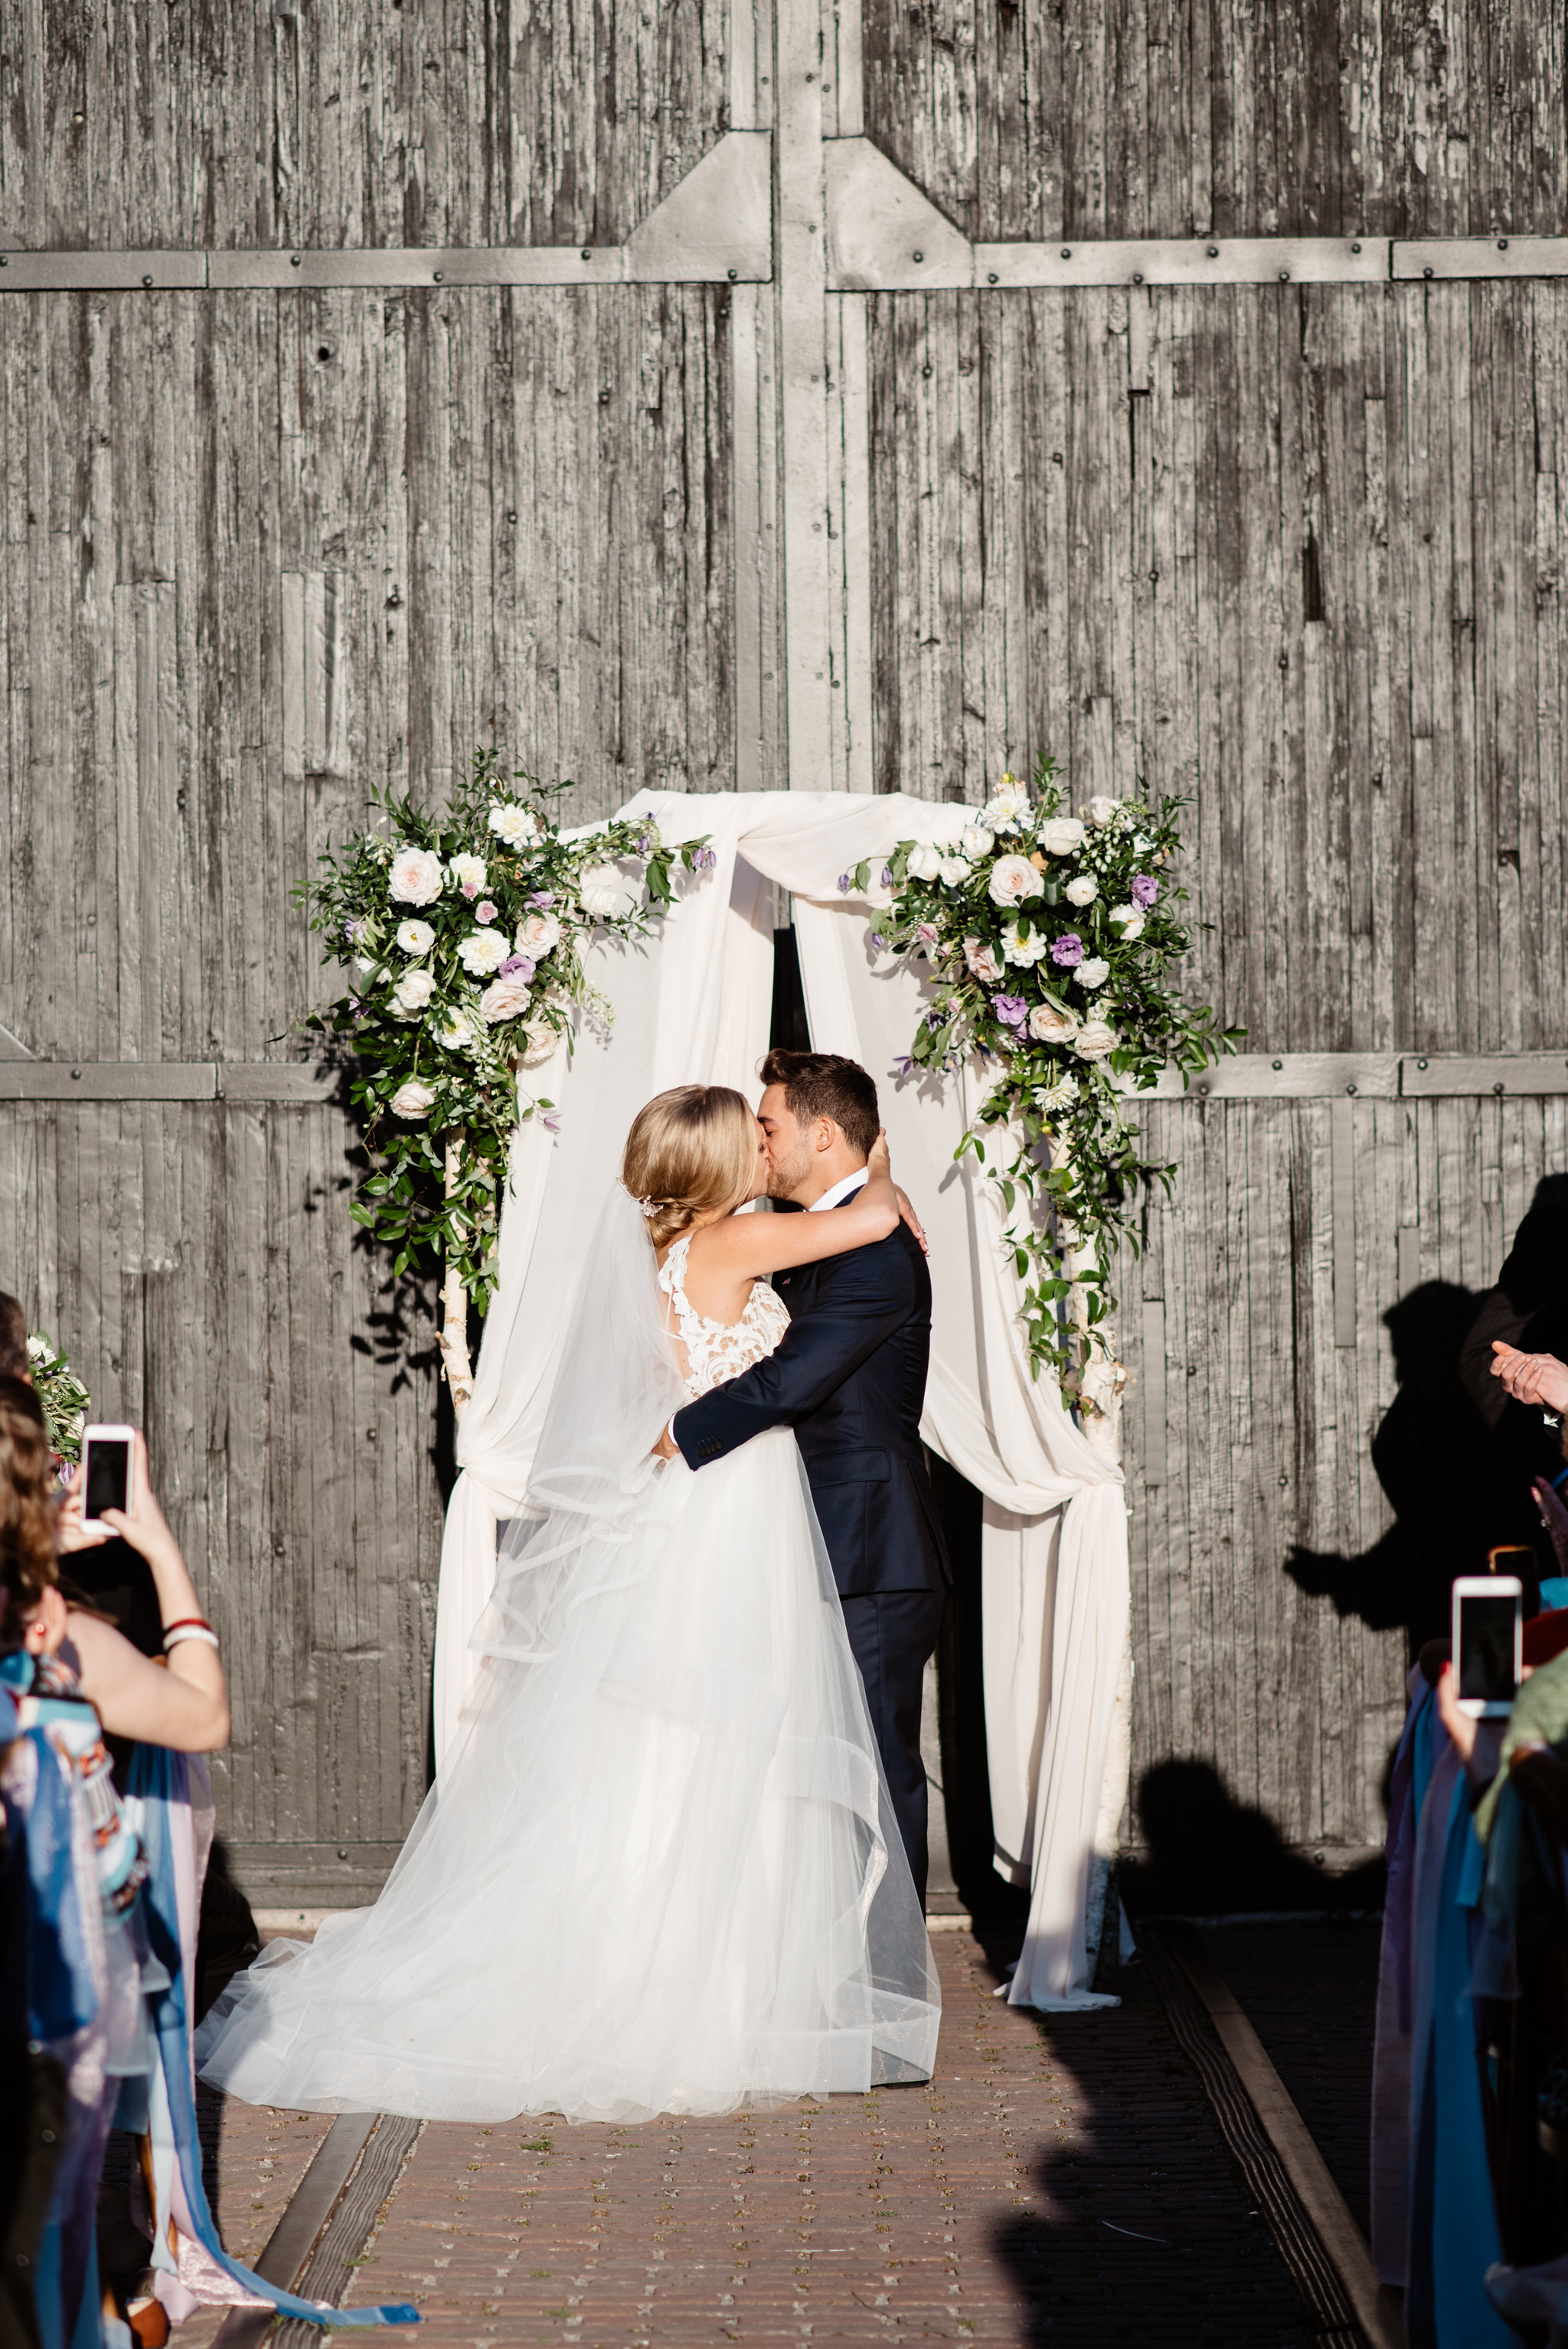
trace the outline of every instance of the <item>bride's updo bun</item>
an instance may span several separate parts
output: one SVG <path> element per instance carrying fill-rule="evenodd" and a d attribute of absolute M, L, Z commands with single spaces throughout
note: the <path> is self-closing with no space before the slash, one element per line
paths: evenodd
<path fill-rule="evenodd" d="M 729 1088 L 692 1084 L 671 1089 L 652 1100 L 638 1113 L 628 1134 L 621 1174 L 623 1185 L 643 1206 L 655 1250 L 662 1250 L 709 1210 L 732 1210 L 749 1195 L 755 1176 L 758 1145 L 758 1121 L 742 1095 Z"/>

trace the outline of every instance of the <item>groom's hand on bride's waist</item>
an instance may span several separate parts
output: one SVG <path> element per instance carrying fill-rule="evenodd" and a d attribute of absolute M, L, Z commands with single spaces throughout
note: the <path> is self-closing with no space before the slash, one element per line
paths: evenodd
<path fill-rule="evenodd" d="M 679 1456 L 679 1449 L 673 1437 L 670 1425 L 666 1424 L 654 1448 L 654 1453 L 657 1457 L 666 1460 L 673 1460 Z"/>

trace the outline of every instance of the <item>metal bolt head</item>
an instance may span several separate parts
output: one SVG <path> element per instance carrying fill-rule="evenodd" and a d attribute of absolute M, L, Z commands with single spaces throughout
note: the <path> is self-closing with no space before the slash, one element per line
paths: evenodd
<path fill-rule="evenodd" d="M 1346 1094 L 1353 1096 L 1357 1093 L 1357 1085 L 1354 1082 L 1347 1082 L 1346 1088 Z"/>
<path fill-rule="evenodd" d="M 728 281 L 733 283 L 738 281 L 738 272 L 731 266 L 727 273 Z"/>
<path fill-rule="evenodd" d="M 1210 243 L 1206 248 L 1206 256 L 1212 260 L 1219 257 L 1219 249 L 1217 245 Z"/>
<path fill-rule="evenodd" d="M 444 282 L 444 273 L 436 270 L 433 274 L 433 284 L 439 285 Z"/>
<path fill-rule="evenodd" d="M 301 266 L 302 255 L 296 253 L 291 255 L 291 266 L 297 268 Z"/>
<path fill-rule="evenodd" d="M 1288 270 L 1282 270 L 1278 273 L 1279 282 L 1284 283 L 1289 282 L 1290 277 L 1290 274 Z"/>
<path fill-rule="evenodd" d="M 509 525 L 515 525 L 518 518 L 516 510 L 508 510 L 505 518 Z"/>
<path fill-rule="evenodd" d="M 1362 250 L 1361 243 L 1357 242 L 1353 242 L 1351 246 L 1352 255 L 1359 255 Z"/>
<path fill-rule="evenodd" d="M 143 274 L 141 281 L 144 287 L 151 287 L 154 282 L 153 277 L 150 274 Z"/>
<path fill-rule="evenodd" d="M 0 254 L 0 268 L 8 267 L 9 256 L 5 254 Z"/>
<path fill-rule="evenodd" d="M 1502 1096 L 1505 1091 L 1505 1084 L 1501 1081 L 1493 1083 L 1491 1090 L 1495 1096 Z"/>
<path fill-rule="evenodd" d="M 1429 1062 L 1426 1058 L 1419 1058 L 1417 1061 L 1418 1070 L 1422 1071 L 1428 1070 Z"/>
<path fill-rule="evenodd" d="M 916 250 L 913 254 L 913 259 L 915 264 L 921 264 L 923 260 L 923 252 Z"/>
<path fill-rule="evenodd" d="M 1280 1059 L 1274 1059 L 1272 1062 L 1272 1067 L 1274 1071 L 1279 1071 L 1283 1070 L 1283 1061 Z"/>
<path fill-rule="evenodd" d="M 1431 280 L 1434 276 L 1434 269 L 1430 266 L 1424 266 L 1423 271 L 1423 279 Z"/>
<path fill-rule="evenodd" d="M 1064 262 L 1071 259 L 1071 248 L 1066 247 L 1060 249 L 1060 257 Z"/>
<path fill-rule="evenodd" d="M 589 263 L 592 258 L 592 248 L 583 248 L 581 253 L 581 258 L 583 263 Z"/>
<path fill-rule="evenodd" d="M 1134 272 L 1131 282 L 1136 285 L 1141 285 L 1144 282 L 1143 273 Z"/>
<path fill-rule="evenodd" d="M 987 283 L 992 285 L 995 285 L 998 282 L 997 273 L 988 273 Z"/>
<path fill-rule="evenodd" d="M 1505 237 L 1497 240 L 1497 249 L 1501 252 L 1504 252 L 1508 249 L 1509 240 Z"/>

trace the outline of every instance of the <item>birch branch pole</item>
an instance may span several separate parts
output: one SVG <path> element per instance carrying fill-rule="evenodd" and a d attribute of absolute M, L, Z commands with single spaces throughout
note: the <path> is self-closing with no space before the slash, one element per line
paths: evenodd
<path fill-rule="evenodd" d="M 438 1338 L 444 1372 L 451 1395 L 455 1417 L 460 1422 L 473 1392 L 474 1379 L 468 1340 L 468 1294 L 455 1252 L 449 1252 L 441 1291 L 441 1317 Z M 460 1139 L 449 1133 L 445 1148 L 445 1188 L 449 1202 L 458 1190 L 461 1159 Z"/>

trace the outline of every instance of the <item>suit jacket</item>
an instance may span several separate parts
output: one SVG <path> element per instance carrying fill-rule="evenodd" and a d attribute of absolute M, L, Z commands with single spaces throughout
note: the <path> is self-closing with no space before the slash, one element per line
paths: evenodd
<path fill-rule="evenodd" d="M 675 1440 L 694 1471 L 769 1427 L 794 1427 L 839 1589 L 845 1596 L 943 1587 L 951 1577 L 919 1433 L 930 1347 L 931 1283 L 923 1252 L 903 1222 L 881 1243 L 778 1274 L 773 1284 L 791 1313 L 790 1326 L 775 1353 L 677 1412 L 671 1426 Z"/>

